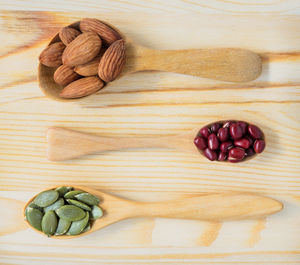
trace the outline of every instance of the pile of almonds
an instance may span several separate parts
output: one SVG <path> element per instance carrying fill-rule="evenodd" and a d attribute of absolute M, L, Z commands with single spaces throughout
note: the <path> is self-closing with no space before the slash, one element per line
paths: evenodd
<path fill-rule="evenodd" d="M 64 87 L 59 95 L 63 98 L 80 98 L 94 93 L 104 87 L 105 84 L 114 80 L 118 77 L 122 70 L 125 62 L 126 56 L 125 42 L 117 32 L 107 25 L 97 19 L 85 18 L 79 22 L 79 29 L 71 27 L 65 27 L 60 30 L 59 35 L 60 41 L 50 44 L 47 48 L 43 50 L 39 58 L 40 62 L 45 66 L 57 68 L 54 73 L 54 81 Z"/>

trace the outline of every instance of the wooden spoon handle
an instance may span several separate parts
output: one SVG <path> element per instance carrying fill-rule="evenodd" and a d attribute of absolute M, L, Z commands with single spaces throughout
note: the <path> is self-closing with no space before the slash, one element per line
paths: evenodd
<path fill-rule="evenodd" d="M 60 161 L 77 158 L 84 155 L 91 154 L 98 152 L 126 149 L 129 148 L 154 147 L 167 147 L 164 137 L 147 138 L 137 138 L 131 137 L 125 138 L 107 137 L 103 137 L 91 135 L 62 128 L 56 127 L 52 127 L 47 130 L 47 140 L 48 144 L 47 151 L 47 158 L 51 161 Z"/>
<path fill-rule="evenodd" d="M 237 82 L 248 82 L 257 78 L 261 74 L 262 68 L 262 62 L 259 55 L 248 50 L 243 49 L 231 48 L 205 49 L 172 50 L 153 50 L 140 47 L 136 47 L 135 52 L 135 71 L 144 70 L 156 70 L 165 71 L 197 76 L 224 81 Z"/>
<path fill-rule="evenodd" d="M 137 207 L 135 210 L 136 216 L 157 217 L 171 218 L 194 219 L 213 221 L 221 221 L 246 219 L 261 218 L 279 211 L 281 210 L 283 206 L 280 202 L 270 198 L 248 193 L 219 193 L 221 194 L 216 194 L 197 196 L 164 202 L 146 203 L 137 203 Z"/>

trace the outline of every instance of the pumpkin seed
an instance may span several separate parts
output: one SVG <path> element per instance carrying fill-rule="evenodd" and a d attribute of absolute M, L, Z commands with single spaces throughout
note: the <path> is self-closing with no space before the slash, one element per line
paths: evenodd
<path fill-rule="evenodd" d="M 65 199 L 61 198 L 52 204 L 44 208 L 44 211 L 45 213 L 51 210 L 55 211 L 55 210 L 60 208 L 60 207 L 64 205 L 64 200 Z"/>
<path fill-rule="evenodd" d="M 99 218 L 103 216 L 103 210 L 98 206 L 94 205 L 91 212 L 91 219 L 94 220 Z"/>
<path fill-rule="evenodd" d="M 74 188 L 65 186 L 61 186 L 55 189 L 59 194 L 60 196 L 64 196 L 67 192 L 72 191 L 72 189 Z"/>
<path fill-rule="evenodd" d="M 66 201 L 70 204 L 74 205 L 88 211 L 89 211 L 93 210 L 86 204 L 82 202 L 76 200 L 70 199 L 66 199 Z"/>
<path fill-rule="evenodd" d="M 42 231 L 42 226 L 41 226 L 43 215 L 43 213 L 39 210 L 35 208 L 27 207 L 25 211 L 26 220 L 28 221 L 31 226 L 40 231 Z"/>
<path fill-rule="evenodd" d="M 68 230 L 71 224 L 71 222 L 67 220 L 60 218 L 58 224 L 55 235 L 61 235 L 65 234 Z"/>
<path fill-rule="evenodd" d="M 83 193 L 83 191 L 75 190 L 74 191 L 70 191 L 65 194 L 64 197 L 64 198 L 69 199 L 74 199 L 75 197 L 75 195 L 77 195 L 81 193 Z"/>
<path fill-rule="evenodd" d="M 33 199 L 33 203 L 43 208 L 48 206 L 52 204 L 58 199 L 59 195 L 59 193 L 57 191 L 53 190 L 49 190 L 42 192 L 36 196 L 34 200 Z"/>
<path fill-rule="evenodd" d="M 90 230 L 91 227 L 89 222 L 84 229 L 83 228 L 82 233 L 87 232 L 89 230 Z"/>
<path fill-rule="evenodd" d="M 59 217 L 69 221 L 78 221 L 84 218 L 85 216 L 85 211 L 84 211 L 80 208 L 76 206 L 72 205 L 65 205 L 56 210 L 56 212 Z"/>
<path fill-rule="evenodd" d="M 45 234 L 49 235 L 53 235 L 56 231 L 58 223 L 57 217 L 54 211 L 50 210 L 43 216 L 42 223 L 42 230 Z"/>
<path fill-rule="evenodd" d="M 32 202 L 27 206 L 26 210 L 29 206 L 29 208 L 33 208 L 37 209 L 41 211 L 43 211 L 43 209 L 44 208 L 40 207 Z"/>
<path fill-rule="evenodd" d="M 77 235 L 81 233 L 83 231 L 87 224 L 89 220 L 89 212 L 86 212 L 86 213 L 85 217 L 81 220 L 72 222 L 72 223 L 68 232 L 69 235 Z"/>
<path fill-rule="evenodd" d="M 90 205 L 98 205 L 100 201 L 98 198 L 91 194 L 87 193 L 80 193 L 82 194 L 75 195 L 75 198 L 79 200 L 80 201 L 81 201 Z"/>

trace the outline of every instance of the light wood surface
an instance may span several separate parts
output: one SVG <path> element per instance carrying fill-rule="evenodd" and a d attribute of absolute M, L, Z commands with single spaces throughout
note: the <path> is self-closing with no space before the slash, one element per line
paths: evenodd
<path fill-rule="evenodd" d="M 300 264 L 300 235 L 299 120 L 300 55 L 299 1 L 258 1 L 251 3 L 228 1 L 71 1 L 60 4 L 55 1 L 31 1 L 6 1 L 0 6 L 10 9 L 69 11 L 65 13 L 1 11 L 0 80 L 0 207 L 3 217 L 0 222 L 0 263 L 9 264 L 242 264 Z M 118 80 L 101 94 L 94 95 L 78 103 L 67 103 L 52 101 L 46 98 L 39 89 L 36 81 L 38 60 L 38 55 L 61 26 L 71 23 L 83 17 L 98 17 L 115 25 L 124 33 L 141 45 L 154 49 L 180 49 L 232 47 L 250 49 L 262 55 L 264 60 L 262 75 L 253 82 L 245 84 L 233 84 L 177 74 L 157 72 L 136 73 Z M 284 208 L 281 212 L 261 220 L 248 220 L 222 223 L 155 218 L 137 218 L 123 221 L 86 236 L 71 240 L 53 240 L 43 237 L 14 220 L 22 219 L 22 210 L 26 201 L 42 189 L 67 182 L 71 185 L 81 185 L 135 200 L 152 201 L 178 199 L 210 192 L 233 191 L 247 191 L 269 196 L 284 203 Z M 215 164 L 175 150 L 155 149 L 114 151 L 65 162 L 55 163 L 46 160 L 46 129 L 51 126 L 61 126 L 88 133 L 120 137 L 142 137 L 180 134 L 212 121 L 233 118 L 252 122 L 263 128 L 268 144 L 266 150 L 256 159 L 237 165 L 227 163 Z M 96 12 L 87 14 L 83 10 Z"/>

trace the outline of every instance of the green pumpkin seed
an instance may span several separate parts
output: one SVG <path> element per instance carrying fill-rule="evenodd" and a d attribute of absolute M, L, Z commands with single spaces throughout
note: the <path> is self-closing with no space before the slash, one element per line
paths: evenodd
<path fill-rule="evenodd" d="M 44 208 L 44 211 L 45 213 L 51 210 L 55 211 L 55 210 L 60 208 L 60 207 L 64 205 L 64 200 L 65 199 L 61 198 L 55 202 L 47 207 Z"/>
<path fill-rule="evenodd" d="M 81 220 L 72 222 L 72 223 L 68 232 L 69 235 L 77 235 L 81 233 L 83 231 L 87 224 L 89 220 L 89 212 L 86 212 L 86 213 L 85 217 Z"/>
<path fill-rule="evenodd" d="M 85 211 L 84 211 L 80 208 L 76 206 L 72 205 L 65 205 L 56 210 L 56 212 L 59 217 L 69 221 L 78 221 L 84 218 L 85 216 Z"/>
<path fill-rule="evenodd" d="M 65 186 L 61 186 L 55 189 L 59 194 L 60 196 L 64 196 L 67 192 L 72 191 L 72 189 L 74 188 Z"/>
<path fill-rule="evenodd" d="M 79 200 L 80 201 L 81 201 L 90 205 L 98 205 L 100 201 L 98 198 L 91 194 L 87 193 L 80 193 L 82 194 L 75 195 L 75 198 Z"/>
<path fill-rule="evenodd" d="M 91 213 L 91 219 L 94 220 L 99 218 L 103 216 L 103 211 L 100 207 L 95 205 L 96 206 L 93 206 Z"/>
<path fill-rule="evenodd" d="M 64 198 L 69 199 L 74 199 L 75 197 L 75 195 L 77 195 L 81 193 L 83 193 L 83 191 L 75 190 L 74 191 L 70 191 L 65 194 L 64 197 Z"/>
<path fill-rule="evenodd" d="M 87 232 L 89 230 L 90 230 L 91 227 L 89 222 L 84 229 L 83 228 L 82 233 Z"/>
<path fill-rule="evenodd" d="M 57 217 L 54 211 L 50 210 L 44 216 L 42 220 L 42 230 L 45 234 L 50 235 L 54 235 L 54 234 L 56 231 L 58 223 Z"/>
<path fill-rule="evenodd" d="M 38 205 L 35 204 L 31 202 L 27 207 L 26 210 L 29 206 L 29 208 L 33 208 L 37 209 L 41 211 L 43 211 L 43 208 L 38 206 Z"/>
<path fill-rule="evenodd" d="M 61 218 L 60 217 L 57 228 L 55 235 L 62 235 L 66 233 L 70 227 L 71 223 L 71 222 Z"/>
<path fill-rule="evenodd" d="M 53 190 L 48 190 L 43 192 L 42 192 L 36 196 L 33 202 L 35 204 L 43 208 L 48 206 L 52 204 L 58 199 L 59 195 L 59 193 L 57 191 Z"/>
<path fill-rule="evenodd" d="M 43 213 L 39 210 L 34 208 L 28 207 L 27 207 L 25 211 L 26 220 L 28 221 L 31 226 L 40 231 L 42 231 L 42 226 L 41 226 L 43 215 Z"/>
<path fill-rule="evenodd" d="M 92 210 L 88 205 L 76 200 L 70 199 L 66 199 L 66 201 L 70 204 L 74 205 L 88 211 L 91 211 Z"/>

